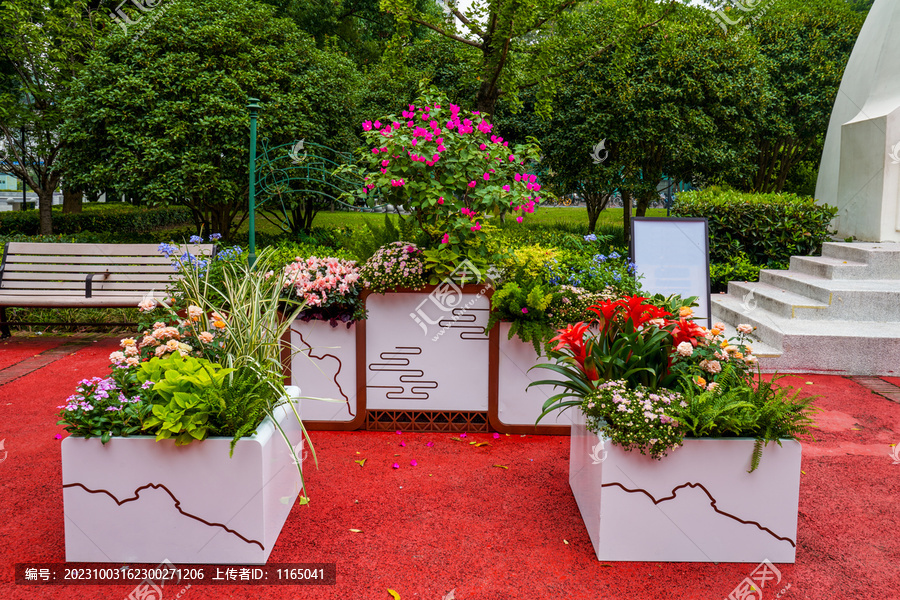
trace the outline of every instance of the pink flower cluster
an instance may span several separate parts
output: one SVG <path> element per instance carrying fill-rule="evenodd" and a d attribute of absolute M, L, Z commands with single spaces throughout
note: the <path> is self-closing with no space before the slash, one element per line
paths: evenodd
<path fill-rule="evenodd" d="M 290 288 L 293 294 L 306 301 L 308 305 L 316 307 L 325 306 L 331 300 L 338 299 L 340 295 L 346 294 L 356 285 L 359 278 L 359 272 L 354 261 L 343 260 L 335 258 L 325 258 L 321 259 L 314 256 L 304 260 L 298 256 L 293 262 L 284 268 L 282 285 L 286 289 Z"/>

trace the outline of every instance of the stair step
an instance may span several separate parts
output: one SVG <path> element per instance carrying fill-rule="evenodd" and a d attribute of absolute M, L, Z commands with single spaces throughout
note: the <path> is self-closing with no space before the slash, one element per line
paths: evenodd
<path fill-rule="evenodd" d="M 730 282 L 728 289 L 729 294 L 742 299 L 742 302 L 750 312 L 755 308 L 760 308 L 786 318 L 797 318 L 797 309 L 820 310 L 827 310 L 830 305 L 804 295 L 794 293 L 765 282 L 752 283 L 738 282 Z"/>
<path fill-rule="evenodd" d="M 823 244 L 822 257 L 865 263 L 868 271 L 866 279 L 900 279 L 900 244 L 887 242 L 881 243 L 853 243 L 827 242 Z"/>
<path fill-rule="evenodd" d="M 711 297 L 711 312 L 714 322 L 720 321 L 729 326 L 734 326 L 745 323 L 754 327 L 754 337 L 765 345 L 780 351 L 782 347 L 783 330 L 777 323 L 778 316 L 757 307 L 750 309 L 743 302 L 741 298 L 727 294 L 716 294 Z"/>
<path fill-rule="evenodd" d="M 826 279 L 838 279 L 861 280 L 870 278 L 866 263 L 851 261 L 830 257 L 815 256 L 807 257 L 793 256 L 790 260 L 790 271 L 799 272 Z"/>

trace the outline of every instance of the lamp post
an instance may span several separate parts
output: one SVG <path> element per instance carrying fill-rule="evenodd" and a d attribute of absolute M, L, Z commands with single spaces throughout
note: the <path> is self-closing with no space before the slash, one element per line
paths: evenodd
<path fill-rule="evenodd" d="M 26 151 L 25 149 L 26 145 L 25 126 L 21 127 L 21 134 L 22 162 L 21 166 L 23 170 L 22 187 L 22 203 L 21 210 L 23 211 L 27 210 L 27 200 L 26 193 L 27 187 L 25 173 L 26 165 L 25 161 Z"/>
<path fill-rule="evenodd" d="M 250 117 L 250 150 L 249 173 L 249 246 L 248 266 L 252 267 L 256 259 L 255 234 L 255 219 L 256 155 L 256 140 L 257 118 L 259 107 L 259 99 L 250 97 L 247 106 Z"/>

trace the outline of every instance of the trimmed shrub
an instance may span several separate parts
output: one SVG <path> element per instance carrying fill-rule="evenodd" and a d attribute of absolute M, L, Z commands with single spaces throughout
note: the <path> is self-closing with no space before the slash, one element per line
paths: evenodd
<path fill-rule="evenodd" d="M 83 213 L 64 214 L 58 206 L 53 209 L 53 229 L 56 234 L 77 234 L 87 232 L 114 232 L 120 234 L 139 234 L 148 233 L 156 229 L 193 224 L 191 213 L 187 207 L 179 206 L 167 206 L 154 208 L 136 207 L 126 204 L 115 203 L 102 206 L 85 205 Z M 12 211 L 0 213 L 0 235 L 38 235 L 40 230 L 38 210 Z"/>
<path fill-rule="evenodd" d="M 807 256 L 820 253 L 823 242 L 828 241 L 830 233 L 828 226 L 838 210 L 834 207 L 818 205 L 812 197 L 801 197 L 791 194 L 752 194 L 716 187 L 699 191 L 686 192 L 679 194 L 672 211 L 674 217 L 708 218 L 710 246 L 710 261 L 716 263 L 729 263 L 743 252 L 753 265 L 765 265 L 771 262 L 788 262 L 791 256 Z"/>

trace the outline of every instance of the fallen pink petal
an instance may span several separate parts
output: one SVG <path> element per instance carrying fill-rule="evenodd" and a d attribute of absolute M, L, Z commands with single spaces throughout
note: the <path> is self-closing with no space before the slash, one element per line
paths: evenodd
<path fill-rule="evenodd" d="M 400 468 L 400 465 L 398 463 L 394 463 L 391 468 L 398 469 Z"/>
<path fill-rule="evenodd" d="M 417 464 L 418 464 L 416 460 L 411 460 L 410 463 L 411 466 L 417 466 Z"/>

